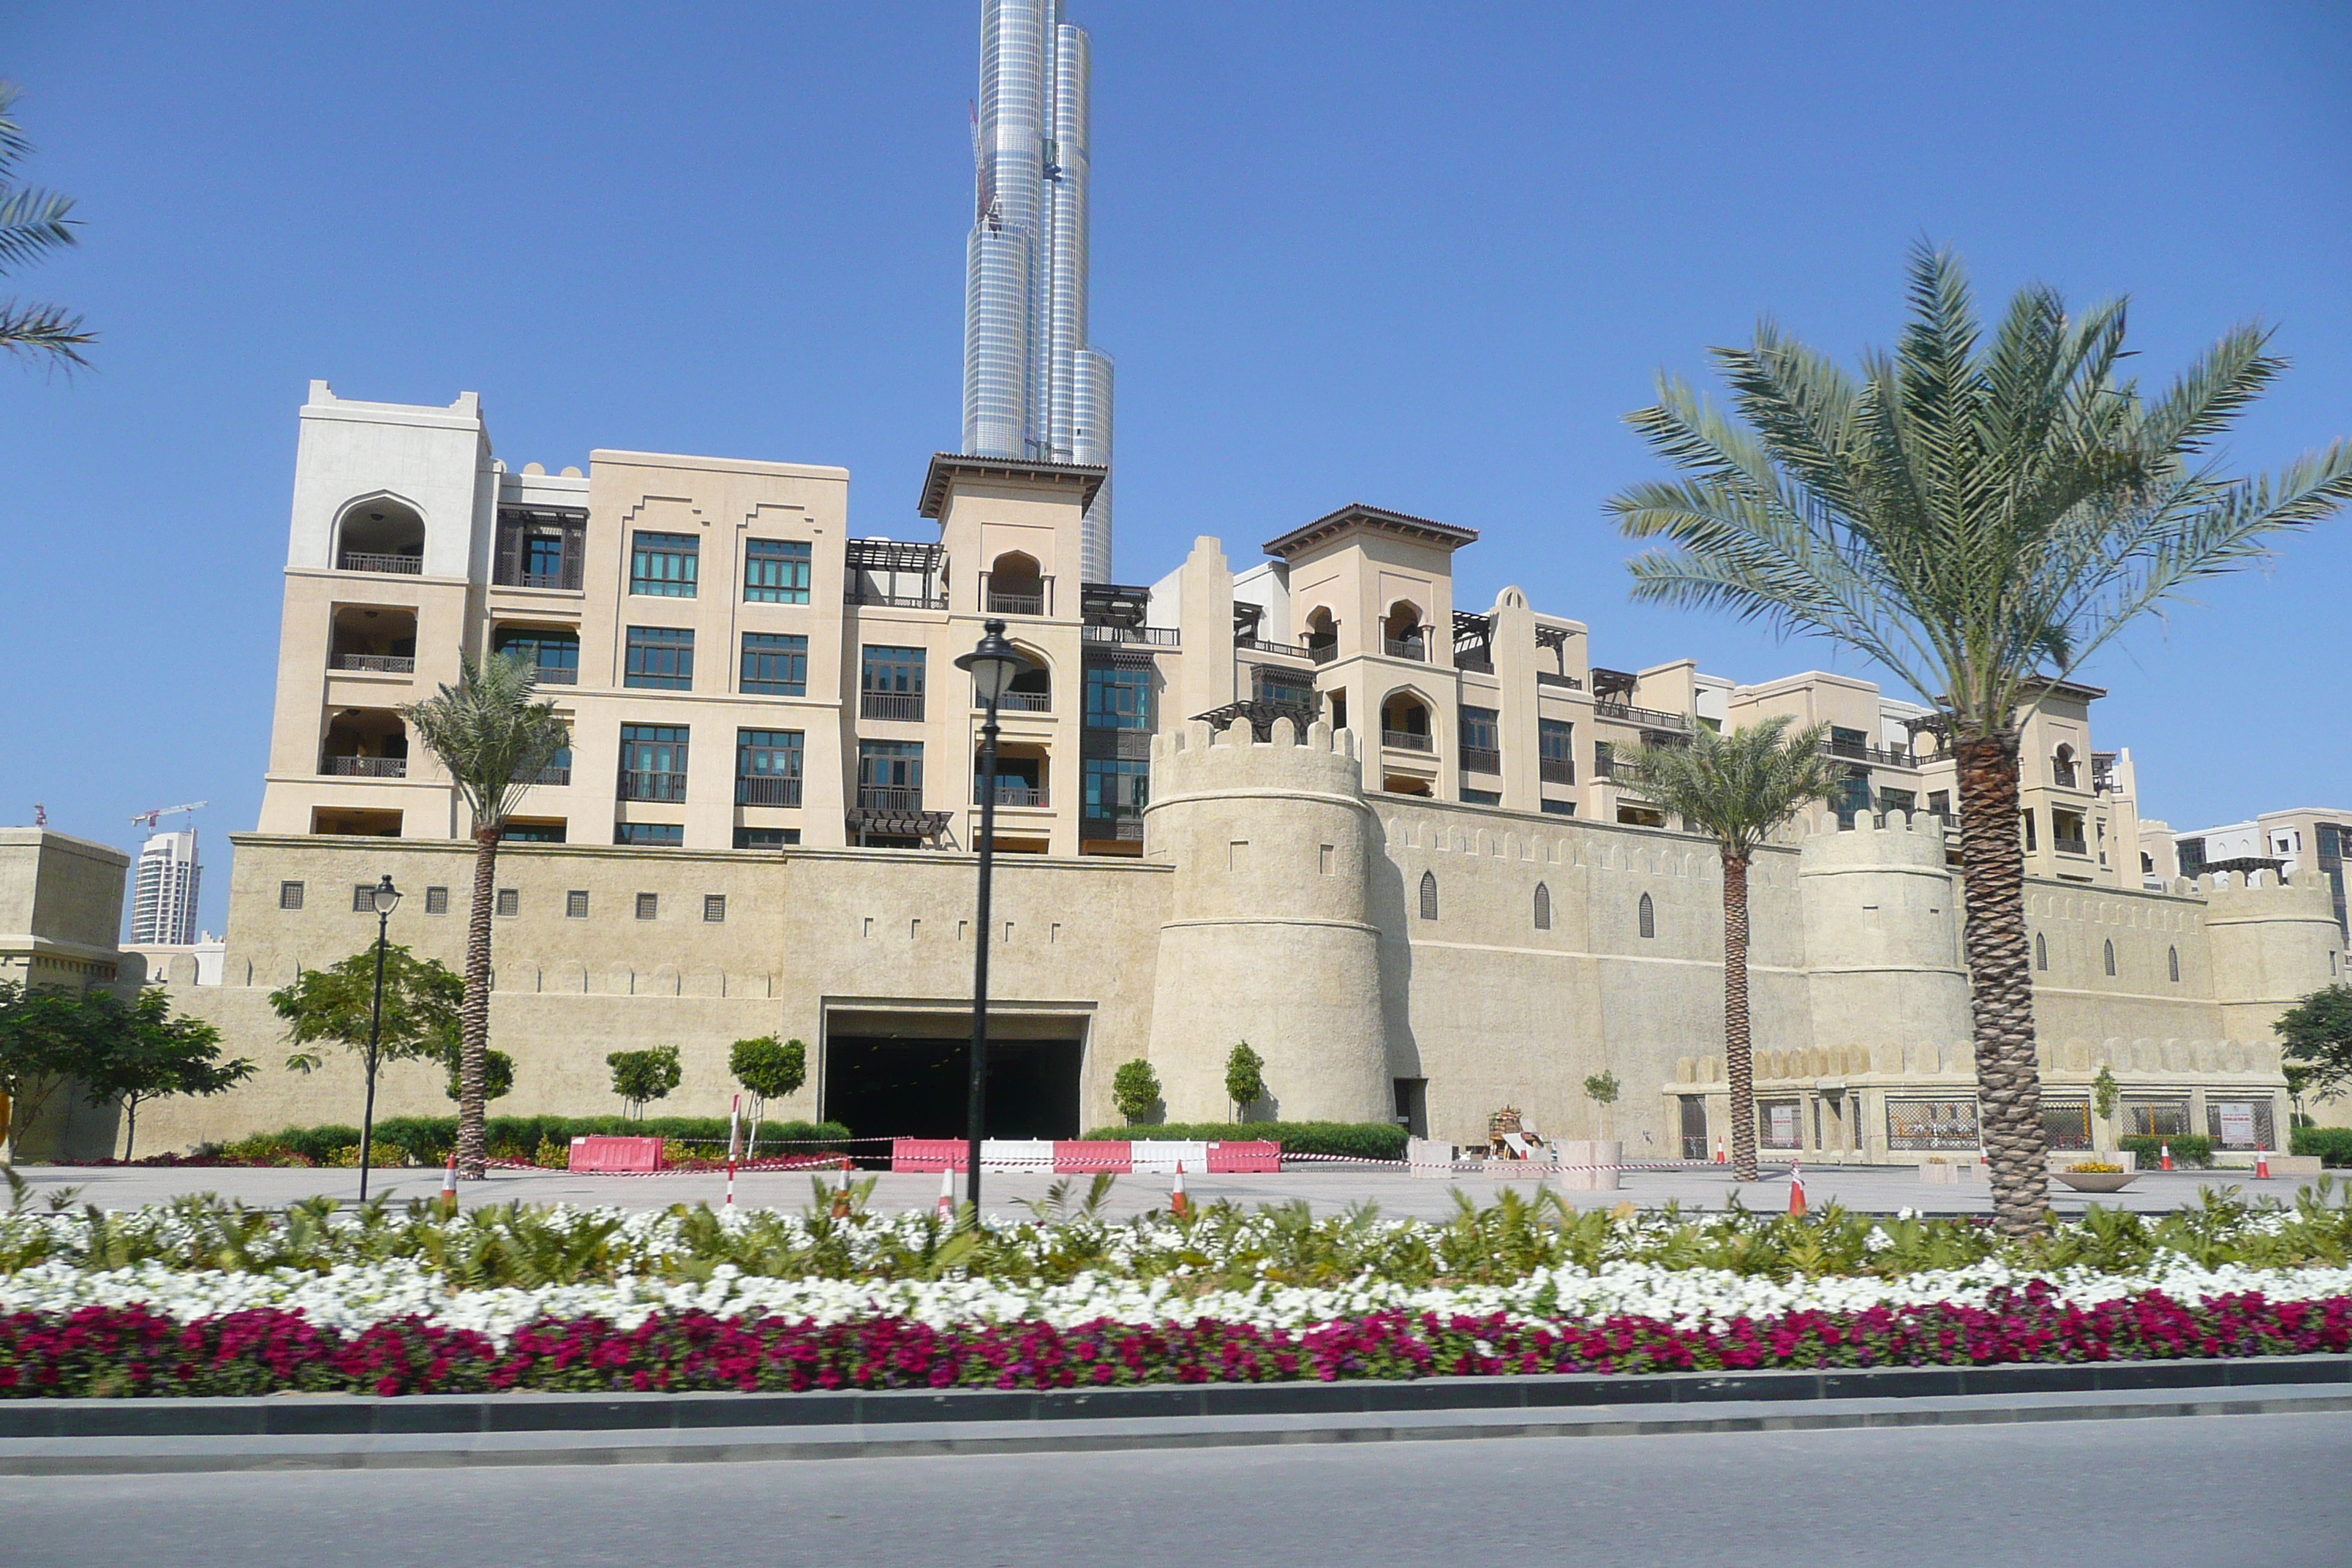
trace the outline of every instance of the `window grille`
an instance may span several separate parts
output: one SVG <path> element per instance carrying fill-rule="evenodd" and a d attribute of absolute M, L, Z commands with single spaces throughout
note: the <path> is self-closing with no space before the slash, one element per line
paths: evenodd
<path fill-rule="evenodd" d="M 639 595 L 696 597 L 698 571 L 698 537 L 692 535 L 637 531 L 633 534 L 630 593 Z"/>
<path fill-rule="evenodd" d="M 1638 929 L 1640 938 L 1654 939 L 1655 935 L 1655 912 L 1652 896 L 1645 892 L 1640 896 L 1637 910 Z"/>
<path fill-rule="evenodd" d="M 1759 1139 L 1761 1147 L 1773 1150 L 1794 1150 L 1802 1146 L 1801 1105 L 1796 1099 L 1758 1100 Z"/>
<path fill-rule="evenodd" d="M 590 895 L 587 890 L 574 889 L 567 892 L 566 904 L 566 916 L 571 919 L 585 919 L 590 913 Z"/>
<path fill-rule="evenodd" d="M 2113 942 L 2110 940 L 2105 942 L 2104 949 L 2104 968 L 2105 975 L 2112 977 L 2117 973 L 2116 951 Z"/>
<path fill-rule="evenodd" d="M 425 912 L 429 915 L 446 915 L 448 910 L 449 889 L 446 886 L 430 886 L 425 889 Z"/>
<path fill-rule="evenodd" d="M 279 896 L 279 909 L 287 910 L 299 910 L 304 907 L 304 883 L 298 880 L 281 882 Z"/>
<path fill-rule="evenodd" d="M 1432 871 L 1425 871 L 1420 882 L 1419 892 L 1420 918 L 1433 922 L 1439 918 L 1438 889 L 1436 879 Z"/>
<path fill-rule="evenodd" d="M 641 921 L 656 920 L 658 916 L 658 895 L 651 892 L 640 892 L 635 897 L 635 918 Z"/>
<path fill-rule="evenodd" d="M 2087 1100 L 2053 1100 L 2046 1099 L 2042 1101 L 2042 1113 L 2047 1147 L 2054 1151 L 2075 1152 L 2093 1149 L 2091 1108 Z"/>
<path fill-rule="evenodd" d="M 1891 1150 L 1936 1152 L 1976 1150 L 1981 1143 L 1976 1102 L 1971 1097 L 1954 1100 L 1889 1100 L 1886 1103 L 1888 1146 Z"/>
<path fill-rule="evenodd" d="M 352 899 L 352 911 L 369 914 L 374 913 L 373 900 L 374 883 L 354 884 Z"/>
<path fill-rule="evenodd" d="M 809 604 L 812 547 L 808 542 L 753 538 L 746 541 L 744 598 L 749 602 Z"/>
<path fill-rule="evenodd" d="M 703 899 L 703 919 L 707 923 L 722 923 L 726 918 L 726 899 L 724 895 L 708 894 Z"/>
<path fill-rule="evenodd" d="M 512 917 L 519 914 L 519 890 L 512 888 L 497 889 L 495 899 L 495 910 L 497 915 L 503 917 Z"/>

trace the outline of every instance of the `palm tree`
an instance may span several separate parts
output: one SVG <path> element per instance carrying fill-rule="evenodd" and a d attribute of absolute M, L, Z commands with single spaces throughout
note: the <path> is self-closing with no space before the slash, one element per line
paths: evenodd
<path fill-rule="evenodd" d="M 1829 726 L 1817 725 L 1790 734 L 1792 718 L 1776 717 L 1727 736 L 1694 721 L 1694 734 L 1686 744 L 1641 745 L 1618 754 L 1634 774 L 1633 789 L 1641 797 L 1682 817 L 1687 830 L 1715 838 L 1722 862 L 1725 932 L 1724 1017 L 1734 1178 L 1744 1183 L 1758 1180 L 1748 961 L 1748 875 L 1755 851 L 1806 805 L 1832 795 L 1846 772 L 1823 753 Z"/>
<path fill-rule="evenodd" d="M 20 89 L 12 83 L 0 82 L 0 277 L 51 251 L 77 244 L 76 221 L 68 218 L 75 198 L 59 193 L 16 185 L 11 177 L 17 163 L 32 148 L 10 113 Z M 81 318 L 52 304 L 26 304 L 0 300 L 0 348 L 17 354 L 47 354 L 54 363 L 86 364 L 79 348 L 95 342 L 95 335 L 82 330 Z"/>
<path fill-rule="evenodd" d="M 568 727 L 551 703 L 533 700 L 536 669 L 519 654 L 501 654 L 478 662 L 461 656 L 460 679 L 455 686 L 442 685 L 435 697 L 398 710 L 440 762 L 472 812 L 476 854 L 459 1037 L 459 1117 L 457 1152 L 460 1173 L 470 1179 L 485 1174 L 485 1079 L 496 860 L 508 818 L 523 795 L 569 742 Z"/>
<path fill-rule="evenodd" d="M 2073 317 L 2052 289 L 2025 287 L 1985 342 L 1962 268 L 1950 254 L 1919 247 L 1909 263 L 1910 319 L 1894 353 L 1867 352 L 1858 377 L 1765 323 L 1749 347 L 1712 350 L 1738 417 L 1719 411 L 1677 379 L 1661 377 L 1659 404 L 1628 417 L 1685 479 L 1632 486 L 1608 504 L 1626 535 L 1666 542 L 1630 562 L 1636 598 L 1726 609 L 1788 633 L 1819 634 L 1863 652 L 1931 703 L 1958 771 L 1974 1040 L 1983 1135 L 1992 1163 L 1998 1223 L 2011 1235 L 2038 1230 L 2047 1204 L 2019 830 L 2019 731 L 2053 687 L 2130 624 L 2197 582 L 2263 559 L 2270 534 L 2319 521 L 2352 493 L 2352 444 L 2339 442 L 2270 478 L 2226 478 L 2210 452 L 2213 441 L 2286 367 L 2259 324 L 2233 328 L 2158 396 L 2121 375 L 2126 307 L 2117 300 Z"/>

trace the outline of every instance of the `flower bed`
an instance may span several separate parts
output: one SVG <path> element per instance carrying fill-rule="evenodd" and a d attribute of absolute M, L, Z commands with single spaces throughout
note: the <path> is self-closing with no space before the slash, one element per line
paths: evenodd
<path fill-rule="evenodd" d="M 1689 1327 L 1638 1316 L 1531 1323 L 1508 1314 L 1374 1313 L 1293 1330 L 1207 1319 L 1146 1325 L 1100 1319 L 1066 1328 L 1035 1321 L 940 1326 L 893 1316 L 835 1324 L 766 1314 L 660 1313 L 625 1329 L 602 1318 L 537 1319 L 505 1339 L 412 1315 L 342 1334 L 283 1308 L 253 1309 L 182 1323 L 143 1306 L 87 1307 L 61 1315 L 21 1311 L 0 1320 L 0 1395 L 248 1395 L 287 1390 L 393 1394 L 495 1391 L 645 1392 L 982 1388 L 1018 1389 L 1551 1373 L 1634 1373 L 1700 1370 L 1951 1365 L 2343 1352 L 2352 1345 L 2352 1299 L 2277 1303 L 2250 1293 L 2185 1304 L 2157 1291 L 2079 1308 L 2039 1282 L 1973 1308 L 1938 1303 L 1840 1313 L 1813 1310 Z"/>
<path fill-rule="evenodd" d="M 1444 1223 L 1386 1220 L 1367 1210 L 1317 1218 L 1298 1205 L 1110 1220 L 1061 1194 L 1030 1218 L 946 1226 L 926 1213 L 892 1215 L 832 1215 L 833 1189 L 806 1212 L 483 1208 L 446 1219 L 425 1203 L 340 1210 L 323 1198 L 273 1212 L 198 1198 L 125 1212 L 0 1215 L 0 1392 L 16 1394 L 232 1394 L 289 1389 L 368 1391 L 1016 1387 L 1545 1372 L 1953 1364 L 2299 1353 L 2352 1349 L 2352 1219 L 2323 1183 L 2292 1208 L 2226 1198 L 2161 1218 L 2099 1210 L 2021 1246 L 1963 1221 L 1855 1215 L 1577 1212 L 1508 1194 Z"/>

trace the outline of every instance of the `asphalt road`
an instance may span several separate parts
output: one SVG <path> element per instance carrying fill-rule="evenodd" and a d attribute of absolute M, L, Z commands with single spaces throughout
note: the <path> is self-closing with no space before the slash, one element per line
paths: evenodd
<path fill-rule="evenodd" d="M 2264 1568 L 2338 1568 L 2352 1557 L 2352 1415 L 2295 1415 L 1748 1435 L 1441 1442 L 817 1462 L 0 1479 L 11 1568 L 259 1568 L 363 1562 L 369 1568 L 702 1563 L 950 1568 L 1198 1568 L 1203 1564 L 1609 1564 L 1612 1568 L 1836 1568 L 1845 1564 L 2035 1563 L 2084 1558 L 2147 1568 L 2258 1562 Z"/>
<path fill-rule="evenodd" d="M 1528 1192 L 1538 1184 L 1529 1176 L 1422 1179 L 1381 1167 L 1333 1166 L 1261 1175 L 1187 1175 L 1188 1193 L 1196 1203 L 1226 1196 L 1245 1206 L 1304 1199 L 1321 1214 L 1369 1198 L 1391 1215 L 1442 1218 L 1454 1213 L 1456 1189 L 1483 1205 L 1506 1187 Z M 49 1193 L 73 1192 L 75 1201 L 116 1209 L 204 1191 L 273 1207 L 317 1194 L 356 1196 L 357 1171 L 312 1169 L 25 1166 L 38 1207 Z M 460 1184 L 465 1204 L 564 1203 L 647 1207 L 723 1199 L 724 1177 L 711 1173 L 625 1176 L 500 1170 L 483 1181 Z M 1727 1168 L 1706 1165 L 1625 1172 L 1616 1191 L 1554 1190 L 1575 1207 L 1665 1205 L 1721 1210 L 1735 1194 L 1751 1209 L 1782 1211 L 1790 1199 L 1786 1169 L 1767 1169 L 1765 1180 L 1743 1185 L 1731 1182 Z M 1886 1214 L 1905 1206 L 1929 1213 L 1987 1213 L 1991 1205 L 1982 1180 L 1965 1185 L 1928 1183 L 1909 1167 L 1823 1165 L 1803 1171 L 1810 1203 L 1817 1207 L 1833 1200 L 1857 1210 Z M 2291 1202 L 2305 1183 L 2282 1178 L 2261 1183 L 2240 1172 L 2151 1172 L 2100 1203 L 2149 1213 L 2199 1205 L 2206 1188 L 2231 1187 Z M 1067 1180 L 1074 1199 L 1084 1195 L 1088 1178 L 983 1171 L 984 1205 L 992 1213 L 1019 1217 L 1058 1180 Z M 736 1197 L 742 1205 L 800 1207 L 811 1203 L 812 1177 L 804 1172 L 739 1174 Z M 930 1209 L 940 1194 L 939 1175 L 883 1173 L 871 1199 L 878 1209 Z M 1116 1218 L 1166 1205 L 1171 1180 L 1163 1175 L 1119 1176 L 1108 1208 Z M 401 1199 L 434 1196 L 441 1186 L 441 1170 L 412 1168 L 373 1172 L 371 1191 Z M 2079 1214 L 2087 1200 L 2053 1183 L 2052 1204 L 2062 1215 Z"/>

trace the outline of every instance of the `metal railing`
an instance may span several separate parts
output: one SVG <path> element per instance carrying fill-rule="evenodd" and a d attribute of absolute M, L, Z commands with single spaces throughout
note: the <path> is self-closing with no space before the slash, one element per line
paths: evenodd
<path fill-rule="evenodd" d="M 421 556 L 345 551 L 339 556 L 339 569 L 346 571 L 394 574 L 421 575 L 422 564 Z"/>
<path fill-rule="evenodd" d="M 1048 791 L 1045 786 L 1031 785 L 1016 781 L 998 779 L 996 788 L 996 805 L 1001 807 L 1043 808 L 1048 805 Z M 974 780 L 973 801 L 975 805 L 982 803 L 983 795 L 980 782 Z"/>
<path fill-rule="evenodd" d="M 1306 645 L 1307 657 L 1313 662 L 1319 665 L 1332 662 L 1337 658 L 1337 644 L 1335 640 Z"/>
<path fill-rule="evenodd" d="M 1323 662 L 1315 650 L 1305 645 L 1294 645 L 1254 637 L 1236 637 L 1235 647 L 1240 649 Z"/>
<path fill-rule="evenodd" d="M 803 781 L 800 777 L 770 773 L 740 775 L 737 780 L 737 804 L 747 805 L 798 806 L 803 804 Z"/>
<path fill-rule="evenodd" d="M 1082 627 L 1082 641 L 1112 644 L 1139 644 L 1173 647 L 1181 645 L 1181 632 L 1173 627 L 1088 624 Z"/>
<path fill-rule="evenodd" d="M 1051 712 L 1051 692 L 1034 692 L 1008 690 L 1000 695 L 998 706 L 1001 712 Z M 985 701 L 975 692 L 972 706 L 977 710 L 986 707 Z"/>
<path fill-rule="evenodd" d="M 2053 836 L 2053 847 L 2058 852 L 2087 857 L 2089 852 L 2087 841 L 2081 837 L 2062 837 Z"/>
<path fill-rule="evenodd" d="M 902 721 L 920 721 L 924 717 L 924 693 L 900 693 L 867 690 L 861 692 L 860 715 L 866 719 Z"/>
<path fill-rule="evenodd" d="M 1557 686 L 1576 690 L 1583 690 L 1584 684 L 1581 679 L 1560 672 L 1538 670 L 1536 677 L 1538 685 Z"/>
<path fill-rule="evenodd" d="M 1402 639 L 1382 637 L 1383 651 L 1388 657 L 1425 662 L 1427 658 L 1427 643 L 1420 638 Z"/>
<path fill-rule="evenodd" d="M 2053 781 L 2055 787 L 2072 790 L 2080 788 L 2078 769 L 2071 765 L 2053 765 Z"/>
<path fill-rule="evenodd" d="M 406 674 L 413 674 L 415 669 L 414 657 L 386 656 L 364 654 L 343 654 L 339 657 L 338 668 L 347 671 Z"/>
<path fill-rule="evenodd" d="M 948 601 L 945 595 L 927 596 L 896 595 L 875 591 L 860 591 L 853 586 L 845 593 L 845 604 L 859 605 L 925 610 L 944 610 L 948 608 Z"/>
<path fill-rule="evenodd" d="M 1029 594 L 1003 592 L 991 587 L 986 595 L 987 610 L 993 614 L 1041 616 L 1045 614 L 1045 598 L 1044 593 Z"/>
<path fill-rule="evenodd" d="M 575 667 L 541 665 L 536 667 L 534 671 L 537 681 L 540 685 L 560 685 L 570 686 L 578 684 L 578 672 Z"/>
<path fill-rule="evenodd" d="M 624 770 L 620 775 L 619 797 L 625 800 L 668 803 L 683 802 L 686 798 L 687 774 L 683 772 L 663 772 Z"/>
<path fill-rule="evenodd" d="M 537 776 L 536 783 L 542 785 L 568 786 L 572 781 L 572 768 L 568 765 L 551 765 L 541 769 Z"/>
<path fill-rule="evenodd" d="M 321 773 L 334 776 L 402 778 L 405 776 L 405 757 L 330 756 L 322 759 Z"/>
<path fill-rule="evenodd" d="M 1571 784 L 1576 782 L 1575 763 L 1571 758 L 1539 758 L 1539 777 L 1541 782 Z"/>
<path fill-rule="evenodd" d="M 1888 749 L 1865 743 L 1831 740 L 1822 743 L 1820 749 L 1822 755 L 1906 768 L 1916 768 L 1916 759 L 1909 752 Z"/>
<path fill-rule="evenodd" d="M 1427 752 L 1433 751 L 1431 735 L 1383 729 L 1381 732 L 1382 743 L 1385 748 Z"/>
<path fill-rule="evenodd" d="M 1458 669 L 1494 674 L 1494 666 L 1490 656 L 1457 651 L 1454 659 L 1454 667 Z"/>
<path fill-rule="evenodd" d="M 1476 748 L 1464 746 L 1459 750 L 1460 764 L 1464 771 L 1492 774 L 1498 774 L 1502 772 L 1500 749 Z"/>
<path fill-rule="evenodd" d="M 558 573 L 503 572 L 495 574 L 493 586 L 516 586 L 537 589 L 580 590 L 583 575 L 580 558 L 567 557 Z"/>
<path fill-rule="evenodd" d="M 1081 817 L 1081 840 L 1139 842 L 1143 839 L 1142 808 L 1131 806 L 1096 807 Z"/>
<path fill-rule="evenodd" d="M 856 806 L 867 810 L 916 811 L 921 808 L 921 791 L 919 786 L 897 786 L 861 784 L 856 791 Z"/>
<path fill-rule="evenodd" d="M 1657 728 L 1687 731 L 1691 726 L 1689 716 L 1633 706 L 1622 702 L 1603 699 L 1595 701 L 1595 711 L 1598 716 L 1629 721 Z"/>

